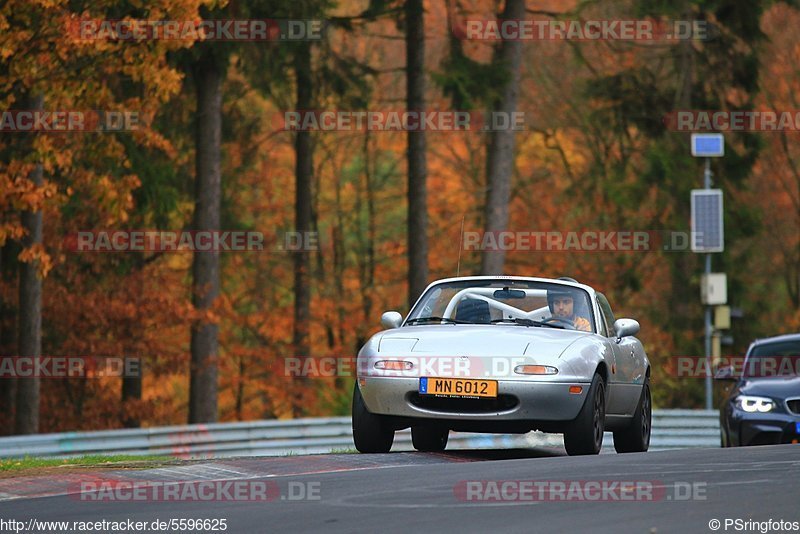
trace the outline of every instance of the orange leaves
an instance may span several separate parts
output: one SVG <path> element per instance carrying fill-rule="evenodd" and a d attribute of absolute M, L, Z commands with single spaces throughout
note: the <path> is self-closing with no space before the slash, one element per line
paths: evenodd
<path fill-rule="evenodd" d="M 18 260 L 24 263 L 38 262 L 38 273 L 41 278 L 45 278 L 54 265 L 51 256 L 46 251 L 42 244 L 35 244 L 24 249 L 18 256 Z"/>
<path fill-rule="evenodd" d="M 17 191 L 17 198 L 14 204 L 17 209 L 29 211 L 40 211 L 46 199 L 52 198 L 56 192 L 56 187 L 53 183 L 48 183 L 41 187 L 35 186 L 30 180 L 23 178 L 16 178 L 15 183 Z"/>
<path fill-rule="evenodd" d="M 0 223 L 0 246 L 4 246 L 7 239 L 17 240 L 25 235 L 25 231 L 21 224 L 17 222 Z"/>
<path fill-rule="evenodd" d="M 33 165 L 20 162 L 16 162 L 9 166 L 6 173 L 0 174 L 0 207 L 6 206 L 6 210 L 22 210 L 34 212 L 43 210 L 46 201 L 54 197 L 56 190 L 55 184 L 50 183 L 38 187 L 30 180 L 15 173 L 27 175 L 33 170 Z M 38 261 L 38 268 L 39 276 L 45 278 L 53 267 L 53 260 L 42 244 L 37 244 L 23 250 L 19 255 L 19 261 L 26 262 Z M 0 223 L 0 246 L 4 245 L 8 239 L 19 240 L 25 236 L 25 230 L 17 217 L 9 217 L 4 221 Z"/>

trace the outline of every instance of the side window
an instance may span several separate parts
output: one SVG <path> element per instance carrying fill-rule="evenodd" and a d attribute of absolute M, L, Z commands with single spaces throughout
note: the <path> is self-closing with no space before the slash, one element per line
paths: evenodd
<path fill-rule="evenodd" d="M 601 312 L 600 318 L 598 322 L 599 326 L 598 331 L 599 334 L 605 337 L 608 337 L 607 329 L 605 325 L 605 321 Z"/>
<path fill-rule="evenodd" d="M 610 306 L 606 298 L 603 294 L 598 293 L 597 296 L 603 322 L 607 333 L 607 337 L 615 337 L 616 333 L 614 326 L 615 319 Z"/>

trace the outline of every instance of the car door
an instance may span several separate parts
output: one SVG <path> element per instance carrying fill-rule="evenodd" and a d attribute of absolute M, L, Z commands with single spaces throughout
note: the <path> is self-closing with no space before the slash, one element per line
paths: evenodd
<path fill-rule="evenodd" d="M 625 380 L 624 369 L 620 367 L 625 363 L 624 354 L 622 348 L 616 341 L 616 333 L 613 326 L 614 320 L 613 315 L 606 299 L 602 294 L 598 293 L 597 298 L 600 311 L 600 318 L 602 333 L 606 338 L 607 344 L 612 356 L 612 361 L 608 362 L 610 366 L 609 384 L 607 384 L 607 390 L 606 411 L 610 414 L 621 414 L 625 413 L 624 392 L 620 390 L 621 386 Z"/>
<path fill-rule="evenodd" d="M 616 366 L 616 377 L 614 405 L 614 413 L 632 415 L 638 403 L 646 371 L 645 353 L 641 343 L 635 336 L 628 336 L 617 341 L 617 335 L 614 326 L 615 319 L 608 301 L 602 294 L 598 294 L 598 303 L 604 318 L 607 322 L 609 335 L 609 340 L 615 348 Z"/>

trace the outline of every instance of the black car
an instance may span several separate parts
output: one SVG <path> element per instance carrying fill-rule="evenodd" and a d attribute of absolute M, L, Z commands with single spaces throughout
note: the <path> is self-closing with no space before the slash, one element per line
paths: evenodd
<path fill-rule="evenodd" d="M 757 340 L 750 345 L 740 370 L 730 366 L 720 367 L 714 379 L 733 382 L 720 408 L 721 445 L 725 447 L 738 446 L 800 443 L 800 333 Z"/>

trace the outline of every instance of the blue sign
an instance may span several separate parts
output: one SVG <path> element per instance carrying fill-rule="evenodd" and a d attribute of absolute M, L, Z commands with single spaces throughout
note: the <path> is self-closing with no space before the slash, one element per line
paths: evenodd
<path fill-rule="evenodd" d="M 722 134 L 691 134 L 691 152 L 693 157 L 720 157 L 724 156 L 724 138 Z"/>

